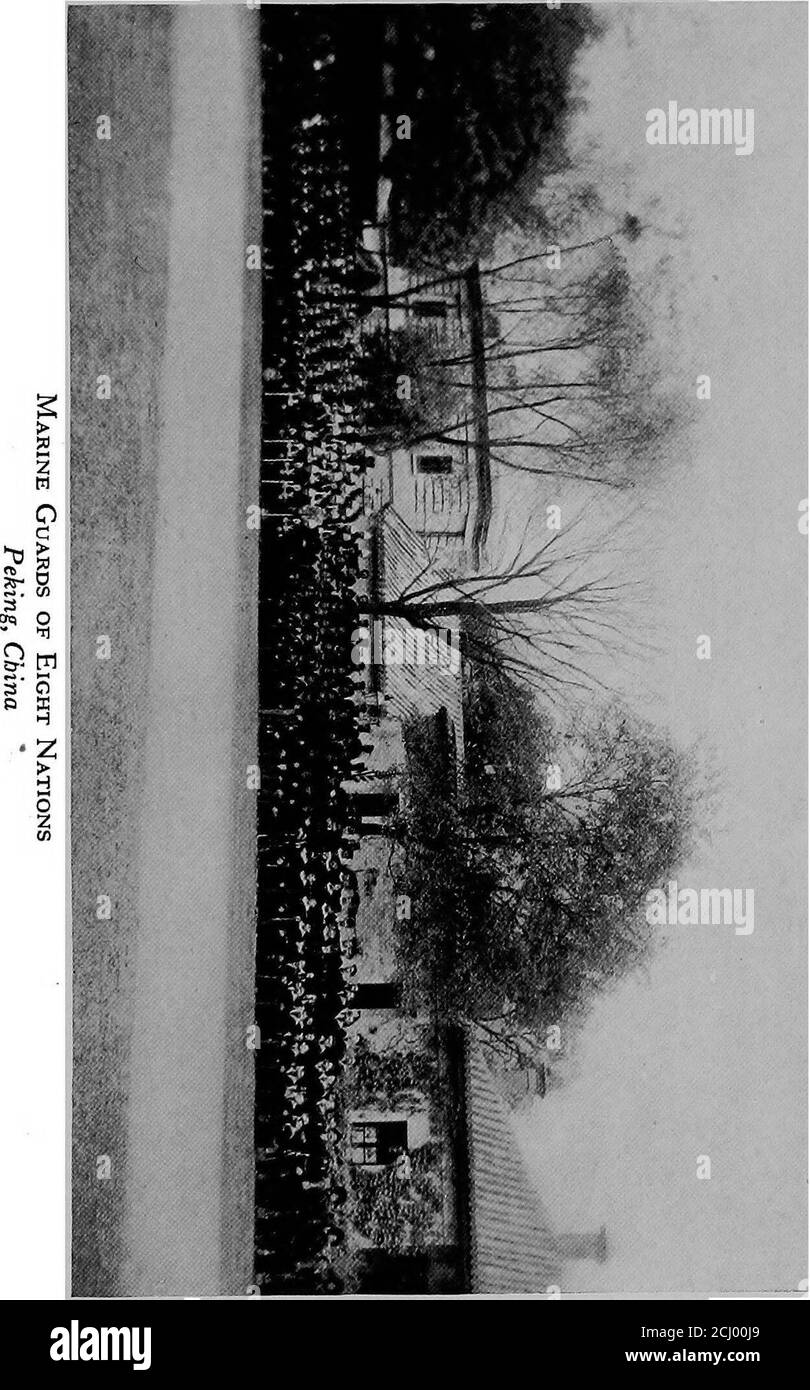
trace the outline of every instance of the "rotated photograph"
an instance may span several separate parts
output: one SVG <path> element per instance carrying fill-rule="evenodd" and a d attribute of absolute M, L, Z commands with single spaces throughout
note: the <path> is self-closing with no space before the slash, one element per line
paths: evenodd
<path fill-rule="evenodd" d="M 803 3 L 68 5 L 72 1009 L 72 1292 L 75 1297 L 446 1295 L 554 1299 L 664 1299 L 806 1290 L 806 471 L 807 9 Z"/>

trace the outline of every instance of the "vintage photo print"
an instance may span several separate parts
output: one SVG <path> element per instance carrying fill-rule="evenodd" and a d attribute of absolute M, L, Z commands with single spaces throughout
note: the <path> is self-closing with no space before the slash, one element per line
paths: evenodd
<path fill-rule="evenodd" d="M 67 9 L 70 417 L 71 1264 L 73 1296 L 478 1295 L 556 1300 L 697 1298 L 806 1291 L 806 599 L 807 9 L 803 3 L 412 4 L 70 4 Z"/>

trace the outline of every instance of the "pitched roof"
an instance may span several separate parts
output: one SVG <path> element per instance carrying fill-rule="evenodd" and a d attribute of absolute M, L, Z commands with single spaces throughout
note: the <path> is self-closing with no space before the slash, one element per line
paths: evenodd
<path fill-rule="evenodd" d="M 408 663 L 380 665 L 375 672 L 375 678 L 383 693 L 387 714 L 403 720 L 416 713 L 429 714 L 445 709 L 452 723 L 458 742 L 458 756 L 463 756 L 462 687 L 458 666 L 450 666 L 449 659 L 429 666 Z M 392 603 L 422 583 L 441 583 L 447 576 L 445 570 L 437 563 L 426 565 L 426 547 L 392 505 L 379 512 L 374 525 L 374 581 L 377 600 Z M 387 615 L 384 619 L 386 629 L 424 639 L 424 630 L 413 628 L 406 618 Z M 427 629 L 445 634 L 458 628 L 458 619 L 453 615 L 447 615 Z"/>
<path fill-rule="evenodd" d="M 497 1091 L 491 1071 L 470 1033 L 466 1035 L 465 1078 L 468 1156 L 470 1266 L 471 1292 L 492 1294 L 545 1293 L 550 1285 L 562 1285 L 562 1262 L 553 1231 L 527 1173 L 511 1129 L 507 1107 Z"/>

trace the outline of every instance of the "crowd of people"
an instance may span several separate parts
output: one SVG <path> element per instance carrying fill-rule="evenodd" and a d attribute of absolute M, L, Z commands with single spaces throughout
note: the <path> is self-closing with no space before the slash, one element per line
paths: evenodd
<path fill-rule="evenodd" d="M 263 382 L 259 596 L 259 681 L 258 904 L 256 1012 L 260 1043 L 256 1051 L 256 1281 L 263 1291 L 335 1291 L 340 1288 L 346 1189 L 340 1085 L 351 1012 L 353 918 L 357 897 L 351 865 L 358 840 L 347 783 L 363 765 L 369 746 L 365 677 L 352 661 L 353 639 L 359 624 L 365 548 L 361 517 L 364 458 L 351 423 L 357 329 L 351 297 L 355 238 L 347 205 L 339 130 L 317 110 L 318 53 L 279 54 L 275 48 L 265 54 Z"/>

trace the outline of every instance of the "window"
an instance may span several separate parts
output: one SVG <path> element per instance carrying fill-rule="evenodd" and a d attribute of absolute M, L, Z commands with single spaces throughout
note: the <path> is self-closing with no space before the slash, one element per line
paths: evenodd
<path fill-rule="evenodd" d="M 411 302 L 410 308 L 415 318 L 433 318 L 444 319 L 447 315 L 447 303 L 442 300 L 424 300 Z"/>
<path fill-rule="evenodd" d="M 383 1166 L 394 1162 L 398 1154 L 408 1149 L 408 1130 L 407 1119 L 394 1121 L 353 1122 L 350 1127 L 350 1156 L 353 1163 L 366 1166 Z"/>
<path fill-rule="evenodd" d="M 401 1003 L 401 985 L 395 981 L 388 982 L 361 982 L 356 985 L 352 998 L 351 1007 L 355 1009 L 377 1009 L 398 1008 Z"/>
<path fill-rule="evenodd" d="M 384 822 L 396 815 L 399 809 L 399 794 L 394 790 L 371 791 L 352 791 L 350 795 L 353 814 L 361 830 L 367 830 L 374 822 Z"/>
<path fill-rule="evenodd" d="M 448 455 L 418 455 L 417 460 L 417 468 L 419 473 L 428 475 L 447 474 L 452 473 L 452 457 Z"/>

